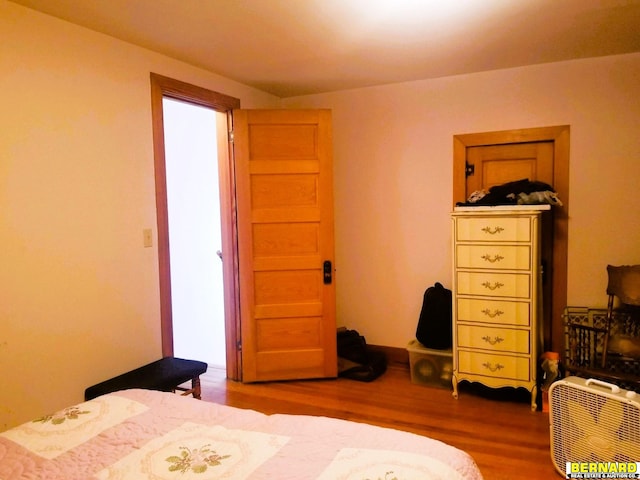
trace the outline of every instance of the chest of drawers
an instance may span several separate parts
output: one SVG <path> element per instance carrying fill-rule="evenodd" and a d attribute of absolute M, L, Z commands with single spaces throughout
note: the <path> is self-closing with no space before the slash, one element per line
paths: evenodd
<path fill-rule="evenodd" d="M 542 347 L 541 305 L 540 228 L 542 211 L 551 207 L 545 205 L 520 207 L 457 207 L 452 215 L 453 239 L 453 397 L 458 398 L 458 383 L 464 380 L 481 383 L 489 387 L 524 387 L 531 393 L 531 409 L 536 410 L 536 381 L 537 359 Z"/>

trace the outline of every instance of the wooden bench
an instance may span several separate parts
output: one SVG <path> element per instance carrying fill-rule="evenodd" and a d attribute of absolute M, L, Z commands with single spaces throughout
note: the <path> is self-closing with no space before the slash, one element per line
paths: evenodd
<path fill-rule="evenodd" d="M 85 400 L 90 400 L 104 394 L 122 390 L 135 388 L 173 392 L 177 390 L 183 391 L 182 395 L 192 394 L 197 399 L 201 399 L 200 375 L 206 372 L 208 366 L 205 362 L 168 357 L 164 358 L 87 388 L 85 392 Z M 180 387 L 180 385 L 191 380 L 191 388 Z"/>

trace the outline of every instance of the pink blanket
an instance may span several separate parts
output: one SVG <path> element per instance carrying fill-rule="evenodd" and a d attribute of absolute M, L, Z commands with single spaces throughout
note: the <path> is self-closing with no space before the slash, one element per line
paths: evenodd
<path fill-rule="evenodd" d="M 0 479 L 132 479 L 263 479 L 267 480 L 406 479 L 482 479 L 474 461 L 464 452 L 438 441 L 410 433 L 359 423 L 322 417 L 290 415 L 271 415 L 197 400 L 169 393 L 141 390 L 129 390 L 103 396 L 0 433 Z"/>

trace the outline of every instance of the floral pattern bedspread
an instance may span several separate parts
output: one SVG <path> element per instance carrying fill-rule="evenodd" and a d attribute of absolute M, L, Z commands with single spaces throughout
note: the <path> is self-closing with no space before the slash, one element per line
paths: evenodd
<path fill-rule="evenodd" d="M 322 417 L 291 415 L 265 415 L 259 412 L 206 402 L 168 393 L 143 390 L 128 390 L 99 397 L 0 433 L 0 480 L 37 479 L 158 479 L 191 479 L 338 480 L 407 480 L 412 479 L 481 480 L 482 476 L 472 458 L 464 452 L 438 441 L 410 433 L 359 423 Z"/>

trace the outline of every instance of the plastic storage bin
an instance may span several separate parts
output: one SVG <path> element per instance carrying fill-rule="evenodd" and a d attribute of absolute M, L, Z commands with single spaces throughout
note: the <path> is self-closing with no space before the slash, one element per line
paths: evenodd
<path fill-rule="evenodd" d="M 437 350 L 424 347 L 419 341 L 415 339 L 408 343 L 407 350 L 409 355 L 411 378 L 412 383 L 421 385 L 439 387 L 452 389 L 452 375 L 453 369 L 452 354 L 452 350 Z"/>

